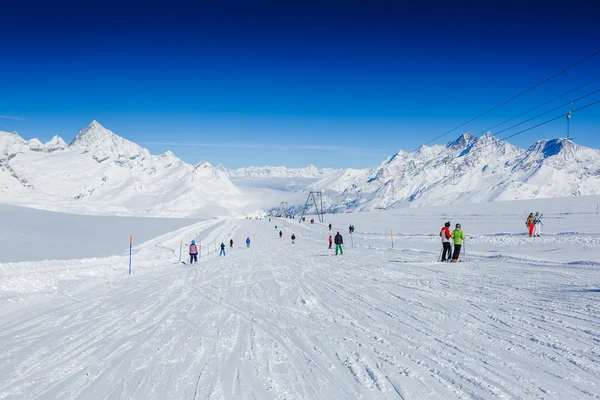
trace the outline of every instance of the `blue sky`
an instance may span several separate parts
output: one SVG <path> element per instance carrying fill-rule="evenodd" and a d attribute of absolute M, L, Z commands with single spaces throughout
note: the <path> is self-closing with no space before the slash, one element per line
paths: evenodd
<path fill-rule="evenodd" d="M 411 150 L 600 49 L 600 7 L 590 2 L 504 2 L 494 6 L 468 1 L 403 5 L 398 2 L 298 2 L 294 5 L 268 2 L 213 2 L 145 4 L 54 2 L 38 6 L 4 5 L 0 16 L 0 130 L 17 131 L 24 137 L 48 140 L 56 133 L 68 141 L 94 118 L 119 135 L 142 144 L 155 154 L 169 150 L 190 163 L 206 160 L 232 167 L 269 164 L 297 167 L 311 163 L 323 167 L 372 167 L 400 149 Z M 438 141 L 446 142 L 466 131 L 478 133 L 506 119 L 600 77 L 600 55 Z M 600 147 L 600 104 L 575 114 L 571 122 L 572 137 L 582 145 Z M 566 122 L 559 120 L 509 140 L 523 148 L 540 139 L 566 136 Z M 539 113 L 600 88 L 600 80 L 540 109 Z M 575 108 L 600 99 L 598 93 L 576 103 Z M 545 118 L 568 111 L 568 106 Z M 505 132 L 500 137 L 514 133 L 517 129 Z M 541 118 L 521 128 L 545 120 Z"/>

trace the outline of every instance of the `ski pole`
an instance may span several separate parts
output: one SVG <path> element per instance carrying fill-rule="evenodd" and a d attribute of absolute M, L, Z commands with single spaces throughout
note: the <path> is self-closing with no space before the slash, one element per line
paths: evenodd
<path fill-rule="evenodd" d="M 444 250 L 443 247 L 438 258 L 438 262 L 441 262 L 442 256 Z"/>

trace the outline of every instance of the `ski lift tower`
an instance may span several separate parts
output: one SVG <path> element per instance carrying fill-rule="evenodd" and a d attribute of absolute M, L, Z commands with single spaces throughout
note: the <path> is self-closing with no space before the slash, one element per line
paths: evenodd
<path fill-rule="evenodd" d="M 310 191 L 306 202 L 300 219 L 301 221 L 305 214 L 308 208 L 310 210 L 309 202 L 312 198 L 313 203 L 316 209 L 319 222 L 322 223 L 324 222 L 323 208 L 322 197 L 322 191 Z M 319 198 L 319 202 L 317 202 L 317 198 Z"/>
<path fill-rule="evenodd" d="M 279 208 L 277 212 L 277 215 L 287 216 L 289 208 L 288 203 L 286 202 L 281 202 Z"/>

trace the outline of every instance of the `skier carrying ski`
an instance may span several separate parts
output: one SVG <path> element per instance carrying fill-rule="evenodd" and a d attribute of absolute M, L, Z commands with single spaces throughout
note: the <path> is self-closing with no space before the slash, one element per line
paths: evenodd
<path fill-rule="evenodd" d="M 247 237 L 246 241 L 246 245 L 248 249 L 250 246 L 250 241 L 249 237 Z"/>
<path fill-rule="evenodd" d="M 223 241 L 220 246 L 220 252 L 219 256 L 226 256 L 225 249 L 225 245 Z"/>
<path fill-rule="evenodd" d="M 533 235 L 534 230 L 535 226 L 535 218 L 533 213 L 530 213 L 525 223 L 528 228 L 529 232 L 529 237 L 532 237 Z"/>
<path fill-rule="evenodd" d="M 233 246 L 233 239 L 230 239 L 230 248 L 234 247 Z"/>
<path fill-rule="evenodd" d="M 453 231 L 451 236 L 453 240 L 454 244 L 454 250 L 453 252 L 451 261 L 454 262 L 458 262 L 458 260 L 464 238 L 464 234 L 462 230 L 461 229 L 461 225 L 457 223 L 456 226 L 455 230 Z"/>
<path fill-rule="evenodd" d="M 189 249 L 190 260 L 190 264 L 193 264 L 194 260 L 196 263 L 197 261 L 198 250 L 194 240 L 192 240 Z"/>
<path fill-rule="evenodd" d="M 441 262 L 445 262 L 452 258 L 452 249 L 451 240 L 450 240 L 452 236 L 449 229 L 451 224 L 448 220 L 442 228 L 440 232 L 440 236 L 442 241 L 443 248 L 441 258 Z"/>
<path fill-rule="evenodd" d="M 336 255 L 338 255 L 338 251 L 339 249 L 340 255 L 343 255 L 343 240 L 342 236 L 338 231 L 337 233 L 334 240 L 334 241 L 336 245 Z"/>
<path fill-rule="evenodd" d="M 329 244 L 329 247 L 327 248 L 332 249 L 332 245 L 333 241 L 332 236 L 330 235 L 328 240 Z"/>
<path fill-rule="evenodd" d="M 536 237 L 540 237 L 541 225 L 543 225 L 541 219 L 543 215 L 544 214 L 540 215 L 539 212 L 536 212 L 534 217 L 535 219 L 534 225 L 534 229 L 533 236 Z"/>
<path fill-rule="evenodd" d="M 295 236 L 293 233 L 291 237 L 292 243 L 293 245 L 295 242 L 296 237 Z"/>
<path fill-rule="evenodd" d="M 329 231 L 331 231 L 332 227 L 332 226 L 331 222 L 328 226 L 329 227 Z"/>
<path fill-rule="evenodd" d="M 282 238 L 282 231 L 280 231 L 279 234 L 280 238 Z"/>

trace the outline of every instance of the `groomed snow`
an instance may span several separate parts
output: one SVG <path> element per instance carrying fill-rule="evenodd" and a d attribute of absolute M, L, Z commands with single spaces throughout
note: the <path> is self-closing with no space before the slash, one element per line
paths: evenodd
<path fill-rule="evenodd" d="M 0 204 L 0 262 L 34 261 L 47 260 L 61 260 L 122 255 L 129 251 L 129 236 L 132 235 L 136 244 L 144 242 L 157 236 L 197 222 L 195 219 L 158 218 L 75 215 Z"/>
<path fill-rule="evenodd" d="M 598 238 L 596 218 L 565 217 L 558 228 L 548 221 L 548 235 L 541 238 L 555 251 L 530 246 L 526 257 L 518 255 L 521 244 L 535 239 L 523 238 L 521 203 L 491 204 L 479 213 L 497 222 L 474 229 L 477 210 L 455 210 L 447 218 L 460 218 L 467 235 L 467 263 L 437 264 L 440 244 L 434 236 L 445 219 L 432 208 L 428 214 L 399 217 L 396 211 L 327 216 L 344 235 L 345 255 L 336 257 L 326 246 L 327 225 L 299 224 L 297 220 L 223 219 L 198 223 L 135 246 L 133 276 L 127 276 L 127 257 L 0 265 L 0 398 L 157 399 L 215 398 L 220 399 L 447 399 L 532 398 L 583 399 L 600 397 L 600 312 L 597 305 L 599 263 L 585 258 L 579 237 Z M 180 239 L 187 243 L 194 237 L 204 248 L 199 265 L 178 264 Z M 470 248 L 470 241 L 485 234 L 500 240 L 520 239 L 508 246 Z M 394 250 L 385 236 L 397 217 L 407 235 L 396 237 Z M 214 251 L 217 242 L 235 240 L 235 247 L 220 259 Z M 351 222 L 357 227 L 353 247 L 345 229 Z M 253 240 L 249 250 L 242 245 L 247 235 Z M 597 246 L 586 250 L 598 260 Z M 513 219 L 522 226 L 509 231 Z M 289 241 L 293 231 L 297 243 Z M 282 226 L 284 238 L 277 237 Z"/>

